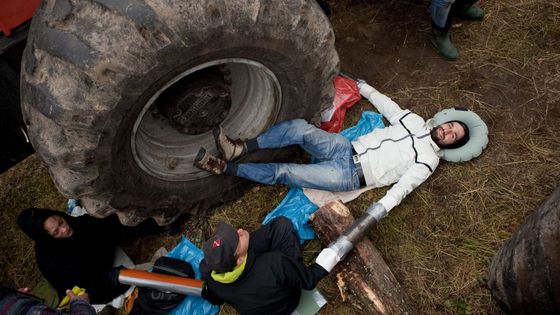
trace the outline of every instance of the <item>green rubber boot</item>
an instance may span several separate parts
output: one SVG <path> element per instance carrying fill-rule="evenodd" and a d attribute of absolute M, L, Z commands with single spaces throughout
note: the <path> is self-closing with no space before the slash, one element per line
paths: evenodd
<path fill-rule="evenodd" d="M 452 43 L 449 38 L 449 33 L 446 31 L 440 31 L 432 28 L 431 42 L 434 47 L 441 56 L 446 59 L 453 61 L 459 59 L 459 52 Z"/>
<path fill-rule="evenodd" d="M 485 11 L 482 8 L 478 7 L 471 6 L 471 7 L 462 8 L 455 13 L 456 16 L 464 20 L 483 20 L 485 15 Z"/>

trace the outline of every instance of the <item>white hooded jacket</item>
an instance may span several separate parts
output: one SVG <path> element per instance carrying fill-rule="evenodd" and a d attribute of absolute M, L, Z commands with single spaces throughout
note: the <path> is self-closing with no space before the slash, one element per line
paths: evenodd
<path fill-rule="evenodd" d="M 433 124 L 430 120 L 426 122 L 423 118 L 407 110 L 403 110 L 393 101 L 365 83 L 360 85 L 360 94 L 369 100 L 384 117 L 388 120 L 391 125 L 362 136 L 352 142 L 362 168 L 367 186 L 378 187 L 394 184 L 379 202 L 389 211 L 397 205 L 413 190 L 421 184 L 431 175 L 438 165 L 439 161 L 438 153 L 440 149 L 431 138 L 430 133 Z"/>

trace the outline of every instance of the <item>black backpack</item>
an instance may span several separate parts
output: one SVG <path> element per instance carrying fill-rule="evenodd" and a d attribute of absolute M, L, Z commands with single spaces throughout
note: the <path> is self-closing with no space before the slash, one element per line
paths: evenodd
<path fill-rule="evenodd" d="M 167 314 L 180 303 L 181 303 L 186 296 L 181 294 L 163 291 L 151 288 L 139 287 L 138 290 L 138 296 L 133 305 L 130 315 Z M 166 274 L 188 278 L 195 278 L 195 274 L 191 265 L 187 262 L 177 259 L 169 257 L 160 257 L 155 261 L 152 272 Z"/>

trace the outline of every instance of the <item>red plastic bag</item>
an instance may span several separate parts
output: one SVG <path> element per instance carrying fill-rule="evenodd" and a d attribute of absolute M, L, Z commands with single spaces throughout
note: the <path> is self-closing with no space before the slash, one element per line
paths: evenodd
<path fill-rule="evenodd" d="M 355 81 L 339 75 L 334 79 L 335 91 L 335 96 L 333 102 L 333 106 L 329 109 L 323 111 L 322 115 L 321 129 L 329 132 L 336 133 L 340 132 L 342 130 L 346 113 L 346 110 L 358 102 L 361 98 L 360 94 Z"/>

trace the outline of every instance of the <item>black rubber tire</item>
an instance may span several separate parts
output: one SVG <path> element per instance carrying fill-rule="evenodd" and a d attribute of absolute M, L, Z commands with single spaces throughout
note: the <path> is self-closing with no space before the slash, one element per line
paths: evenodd
<path fill-rule="evenodd" d="M 215 59 L 238 57 L 257 61 L 272 71 L 280 83 L 282 94 L 281 108 L 274 122 L 300 117 L 316 121 L 321 110 L 331 105 L 334 93 L 332 82 L 338 70 L 338 57 L 334 45 L 334 36 L 330 23 L 315 1 L 295 0 L 256 0 L 249 5 L 244 1 L 231 0 L 197 1 L 52 0 L 43 2 L 34 17 L 23 59 L 21 81 L 23 114 L 35 150 L 47 165 L 57 188 L 66 196 L 80 199 L 91 214 L 103 217 L 116 211 L 123 223 L 133 225 L 150 216 L 165 225 L 183 212 L 195 213 L 236 196 L 244 183 L 236 178 L 212 176 L 192 181 L 166 181 L 151 176 L 138 167 L 133 159 L 130 142 L 133 126 L 143 107 L 153 94 L 181 71 Z M 274 158 L 271 153 L 251 155 L 250 159 L 261 161 Z"/>

